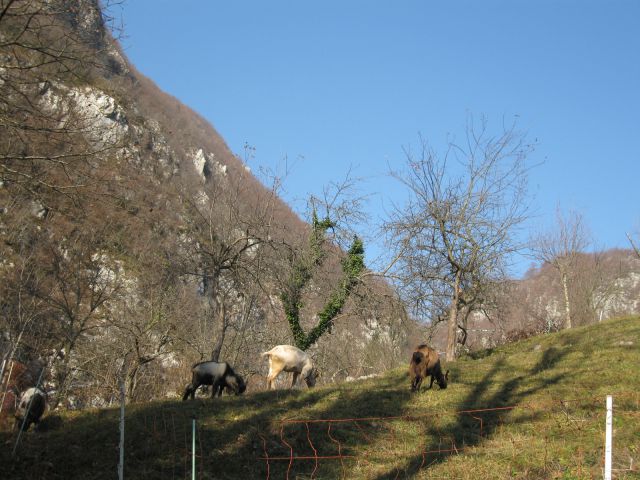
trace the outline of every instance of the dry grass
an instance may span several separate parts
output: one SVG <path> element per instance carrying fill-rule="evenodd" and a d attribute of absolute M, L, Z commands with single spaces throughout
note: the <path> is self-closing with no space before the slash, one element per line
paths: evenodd
<path fill-rule="evenodd" d="M 245 396 L 189 402 L 165 401 L 127 407 L 125 478 L 190 479 L 191 417 L 197 418 L 197 478 L 287 478 L 318 478 L 375 479 L 416 478 L 475 479 L 479 478 L 562 479 L 602 478 L 605 395 L 614 394 L 614 479 L 638 478 L 640 455 L 640 318 L 626 318 L 528 340 L 459 360 L 451 368 L 452 382 L 447 390 L 434 389 L 411 395 L 404 366 L 373 380 L 311 390 L 261 392 Z M 0 457 L 0 478 L 95 479 L 116 478 L 118 455 L 118 410 L 112 409 L 48 416 L 43 434 L 27 433 L 15 459 L 10 458 L 13 436 L 4 432 L 0 438 L 7 445 Z M 295 457 L 311 457 L 290 461 L 291 450 Z M 343 458 L 321 458 L 341 454 Z"/>

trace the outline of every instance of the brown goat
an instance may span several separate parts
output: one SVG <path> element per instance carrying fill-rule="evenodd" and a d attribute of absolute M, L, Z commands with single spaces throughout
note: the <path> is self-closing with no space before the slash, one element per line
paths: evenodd
<path fill-rule="evenodd" d="M 411 380 L 411 391 L 415 392 L 419 390 L 423 379 L 430 375 L 431 377 L 429 388 L 433 388 L 431 387 L 436 380 L 441 389 L 447 388 L 448 377 L 449 371 L 443 374 L 438 352 L 425 344 L 421 344 L 414 351 L 410 362 L 409 373 Z"/>

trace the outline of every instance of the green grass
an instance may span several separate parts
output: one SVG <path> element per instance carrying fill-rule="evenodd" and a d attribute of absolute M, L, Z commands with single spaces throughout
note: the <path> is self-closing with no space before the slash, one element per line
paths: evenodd
<path fill-rule="evenodd" d="M 481 479 L 585 479 L 602 477 L 604 434 L 604 406 L 606 394 L 614 395 L 614 479 L 640 478 L 640 318 L 633 317 L 534 338 L 464 358 L 451 365 L 450 386 L 411 394 L 405 366 L 392 371 L 382 377 L 350 384 L 306 390 L 261 392 L 244 396 L 187 402 L 167 401 L 127 406 L 125 479 L 176 479 L 191 478 L 191 417 L 197 418 L 197 479 L 247 479 L 276 478 L 308 478 L 383 479 L 406 478 Z M 46 432 L 25 434 L 16 458 L 11 458 L 14 436 L 0 431 L 4 447 L 0 456 L 0 478 L 25 479 L 117 479 L 118 447 L 118 409 L 88 411 L 48 416 Z M 306 460 L 289 461 L 291 448 L 295 457 L 308 456 Z M 343 458 L 313 459 L 341 454 Z M 331 422 L 327 419 L 363 419 Z"/>

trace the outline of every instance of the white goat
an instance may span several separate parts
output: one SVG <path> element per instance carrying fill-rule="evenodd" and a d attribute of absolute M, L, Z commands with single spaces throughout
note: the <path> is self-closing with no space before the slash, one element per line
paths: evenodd
<path fill-rule="evenodd" d="M 269 357 L 269 371 L 267 379 L 267 389 L 275 389 L 274 380 L 282 371 L 293 373 L 291 388 L 293 388 L 297 381 L 300 374 L 309 388 L 314 387 L 318 376 L 318 372 L 308 354 L 294 346 L 288 345 L 279 345 L 268 351 L 261 354 Z"/>

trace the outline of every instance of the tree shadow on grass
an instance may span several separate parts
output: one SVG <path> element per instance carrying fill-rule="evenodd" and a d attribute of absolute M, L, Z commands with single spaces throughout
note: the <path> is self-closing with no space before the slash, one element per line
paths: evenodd
<path fill-rule="evenodd" d="M 306 391 L 261 392 L 241 397 L 228 397 L 190 401 L 169 401 L 127 405 L 125 429 L 125 478 L 164 479 L 176 479 L 191 478 L 192 432 L 192 418 L 196 419 L 196 471 L 198 479 L 217 478 L 263 478 L 263 464 L 255 459 L 261 446 L 255 432 L 271 428 L 275 420 L 292 409 L 301 409 L 320 402 L 331 392 L 327 388 Z M 11 433 L 0 433 L 0 439 L 5 446 L 0 451 L 0 478 L 25 479 L 117 479 L 119 432 L 119 409 L 103 409 L 77 413 L 76 417 L 67 417 L 65 425 L 41 434 L 29 432 L 23 437 L 16 456 L 12 458 L 11 453 L 13 446 Z"/>
<path fill-rule="evenodd" d="M 533 387 L 525 389 L 521 388 L 529 375 L 536 375 L 552 368 L 567 354 L 567 350 L 561 350 L 551 347 L 543 353 L 541 358 L 525 376 L 517 376 L 505 382 L 497 391 L 490 392 L 492 381 L 499 373 L 509 372 L 513 368 L 503 359 L 498 360 L 491 369 L 475 386 L 462 403 L 462 407 L 450 422 L 434 422 L 425 426 L 423 432 L 424 438 L 432 440 L 425 444 L 422 451 L 407 459 L 404 465 L 374 477 L 379 480 L 398 478 L 401 471 L 407 475 L 416 473 L 421 469 L 446 461 L 448 457 L 457 453 L 461 450 L 479 445 L 492 435 L 499 426 L 503 424 L 504 417 L 509 414 L 511 407 L 522 405 L 528 397 L 565 379 L 568 374 L 560 374 L 542 378 Z M 537 415 L 532 412 L 527 415 L 521 416 L 516 420 L 509 420 L 509 424 L 531 422 Z"/>
<path fill-rule="evenodd" d="M 285 420 L 276 420 L 269 431 L 259 432 L 264 443 L 259 458 L 263 465 L 262 476 L 257 478 L 355 478 L 354 470 L 362 460 L 367 464 L 363 451 L 378 444 L 385 425 L 384 420 L 388 417 L 401 415 L 407 404 L 413 397 L 410 392 L 408 376 L 386 376 L 383 381 L 365 382 L 334 387 L 322 405 L 300 412 L 291 411 Z"/>
<path fill-rule="evenodd" d="M 313 471 L 313 463 L 303 461 L 290 465 L 288 461 L 266 462 L 265 447 L 278 455 L 291 455 L 281 439 L 282 420 L 297 418 L 337 418 L 396 415 L 411 398 L 407 377 L 389 379 L 381 392 L 369 385 L 257 392 L 248 395 L 189 401 L 169 401 L 126 405 L 124 478 L 165 479 L 191 478 L 192 458 L 192 420 L 196 419 L 195 465 L 197 479 L 285 478 L 288 471 L 291 478 L 309 476 Z M 59 417 L 46 432 L 28 434 L 23 437 L 16 456 L 11 457 L 11 433 L 0 433 L 0 439 L 6 448 L 0 449 L 0 478 L 25 479 L 116 479 L 119 451 L 119 409 L 86 410 L 66 417 L 61 425 Z M 321 449 L 335 446 L 325 433 L 312 426 L 310 431 L 284 431 L 284 440 L 289 442 L 298 456 L 309 449 L 309 434 Z M 322 464 L 322 478 L 340 478 L 341 465 L 334 460 Z M 272 440 L 272 445 L 265 445 L 268 438 Z M 342 438 L 344 445 L 348 444 L 348 438 Z"/>
<path fill-rule="evenodd" d="M 512 368 L 504 359 L 497 361 L 464 399 L 461 411 L 440 422 L 431 422 L 422 410 L 420 419 L 411 419 L 409 407 L 415 396 L 410 393 L 408 377 L 400 375 L 346 387 L 252 393 L 244 396 L 183 402 L 169 401 L 127 406 L 125 433 L 125 478 L 182 479 L 191 476 L 192 418 L 196 417 L 196 473 L 198 479 L 291 478 L 366 478 L 389 479 L 414 474 L 432 464 L 443 462 L 461 446 L 480 445 L 501 424 L 505 411 L 471 412 L 482 408 L 519 405 L 531 395 L 563 379 L 565 375 L 542 378 L 530 388 L 523 389 L 525 376 L 510 378 L 495 391 L 493 379 L 498 375 L 508 375 Z M 111 479 L 117 476 L 119 429 L 117 408 L 79 413 L 76 417 L 67 417 L 63 427 L 40 434 L 26 434 L 15 458 L 11 458 L 12 445 L 0 450 L 0 477 L 19 479 Z M 566 352 L 549 348 L 527 375 L 542 373 L 557 364 Z M 422 452 L 445 450 L 436 454 L 425 454 L 414 450 L 397 455 L 394 451 L 404 442 L 403 435 L 428 441 L 422 444 Z M 316 419 L 321 422 L 281 422 L 296 418 Z M 4 444 L 9 438 L 3 433 L 0 439 Z M 447 390 L 440 392 L 435 389 L 433 394 L 446 395 Z M 379 462 L 376 455 L 387 458 Z M 335 457 L 322 460 L 321 456 Z"/>

